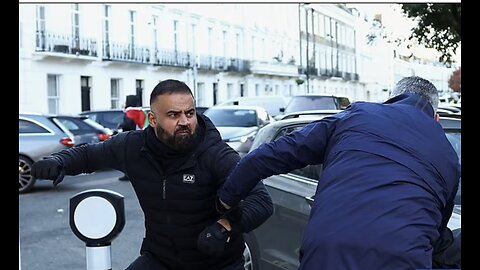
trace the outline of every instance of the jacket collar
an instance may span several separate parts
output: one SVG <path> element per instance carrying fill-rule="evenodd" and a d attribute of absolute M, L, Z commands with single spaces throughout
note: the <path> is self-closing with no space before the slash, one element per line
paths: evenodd
<path fill-rule="evenodd" d="M 412 93 L 405 93 L 391 98 L 384 102 L 384 104 L 403 104 L 413 106 L 417 108 L 422 111 L 428 115 L 432 117 L 434 117 L 434 111 L 432 106 L 428 101 L 428 100 L 420 95 Z"/>

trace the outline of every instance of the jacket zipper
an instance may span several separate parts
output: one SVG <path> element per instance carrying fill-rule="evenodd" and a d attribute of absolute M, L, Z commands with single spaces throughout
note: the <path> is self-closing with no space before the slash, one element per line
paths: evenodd
<path fill-rule="evenodd" d="M 165 204 L 167 204 L 166 197 L 166 183 L 167 179 L 166 178 L 162 180 L 162 197 L 164 201 Z M 168 212 L 167 210 L 166 220 L 167 224 L 171 225 L 169 224 L 173 223 L 171 221 L 171 216 Z"/>
<path fill-rule="evenodd" d="M 165 201 L 166 197 L 166 179 L 161 180 L 163 181 L 162 186 L 162 197 Z"/>

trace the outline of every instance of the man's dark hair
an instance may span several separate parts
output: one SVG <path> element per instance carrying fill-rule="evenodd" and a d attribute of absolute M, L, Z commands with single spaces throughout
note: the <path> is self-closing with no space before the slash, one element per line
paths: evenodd
<path fill-rule="evenodd" d="M 164 80 L 158 83 L 153 90 L 150 96 L 150 107 L 152 104 L 159 95 L 178 93 L 187 94 L 193 95 L 190 88 L 183 82 L 177 80 L 171 79 L 167 79 L 169 80 Z"/>
<path fill-rule="evenodd" d="M 135 95 L 128 95 L 126 98 L 125 108 L 132 107 L 136 107 L 140 106 L 140 103 L 138 97 Z"/>

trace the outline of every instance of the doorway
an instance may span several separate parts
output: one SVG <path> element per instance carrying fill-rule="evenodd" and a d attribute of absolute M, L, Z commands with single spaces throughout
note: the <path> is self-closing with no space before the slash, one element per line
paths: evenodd
<path fill-rule="evenodd" d="M 90 103 L 90 97 L 91 81 L 91 77 L 85 76 L 81 76 L 81 110 L 84 111 L 89 111 L 91 110 Z"/>

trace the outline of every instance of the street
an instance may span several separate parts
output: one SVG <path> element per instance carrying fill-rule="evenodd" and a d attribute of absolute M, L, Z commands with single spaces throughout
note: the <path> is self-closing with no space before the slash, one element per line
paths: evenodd
<path fill-rule="evenodd" d="M 70 198 L 79 192 L 98 188 L 111 190 L 124 195 L 126 224 L 122 232 L 113 241 L 111 245 L 112 269 L 124 269 L 138 256 L 144 232 L 144 222 L 143 215 L 130 182 L 117 180 L 122 173 L 115 171 L 100 171 L 90 175 L 66 176 L 63 182 L 54 189 L 51 181 L 45 180 L 37 181 L 32 192 L 19 195 L 19 222 L 21 265 L 21 270 L 47 270 L 58 269 L 81 270 L 86 269 L 86 248 L 84 243 L 72 233 L 69 222 L 69 208 Z"/>

